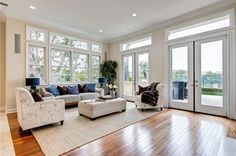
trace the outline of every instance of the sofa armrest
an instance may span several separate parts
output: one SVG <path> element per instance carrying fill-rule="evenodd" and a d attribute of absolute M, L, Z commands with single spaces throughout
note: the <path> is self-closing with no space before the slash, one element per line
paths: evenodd
<path fill-rule="evenodd" d="M 104 89 L 102 88 L 96 88 L 95 91 L 97 93 L 101 96 L 104 96 Z"/>

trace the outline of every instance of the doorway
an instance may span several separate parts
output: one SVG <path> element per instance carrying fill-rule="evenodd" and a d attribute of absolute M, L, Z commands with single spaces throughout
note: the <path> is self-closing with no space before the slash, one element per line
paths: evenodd
<path fill-rule="evenodd" d="M 207 39 L 199 40 L 187 43 L 174 45 L 169 48 L 171 68 L 170 71 L 170 107 L 175 108 L 193 111 L 222 116 L 226 116 L 227 91 L 228 85 L 227 87 L 228 69 L 227 58 L 228 56 L 226 48 L 226 36 L 216 37 Z"/>
<path fill-rule="evenodd" d="M 149 83 L 149 77 L 150 79 L 149 72 L 150 67 L 149 54 L 149 50 L 144 50 L 146 51 L 141 51 L 122 55 L 122 69 L 123 67 L 122 74 L 122 89 L 123 97 L 130 101 L 134 101 L 135 95 L 135 91 L 139 90 L 138 89 L 138 85 L 145 86 L 147 86 Z"/>

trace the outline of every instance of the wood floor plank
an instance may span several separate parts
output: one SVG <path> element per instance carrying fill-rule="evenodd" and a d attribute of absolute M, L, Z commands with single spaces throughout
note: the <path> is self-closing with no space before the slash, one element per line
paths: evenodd
<path fill-rule="evenodd" d="M 194 113 L 185 111 L 170 109 L 152 117 L 134 124 L 125 128 L 110 134 L 106 136 L 65 153 L 63 156 L 94 156 L 92 155 L 101 156 L 127 156 L 152 155 L 159 156 L 166 155 L 164 156 L 173 155 L 216 155 L 222 138 L 227 136 L 236 139 L 236 121 L 220 117 L 212 116 L 198 113 Z M 44 155 L 39 145 L 31 132 L 25 133 L 19 130 L 20 126 L 17 120 L 16 114 L 9 114 L 8 117 L 11 133 L 16 155 L 23 156 L 29 155 L 38 156 Z"/>

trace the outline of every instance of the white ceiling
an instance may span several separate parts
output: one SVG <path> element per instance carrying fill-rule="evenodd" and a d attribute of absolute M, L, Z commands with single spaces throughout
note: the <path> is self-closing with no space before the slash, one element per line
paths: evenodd
<path fill-rule="evenodd" d="M 66 29 L 96 37 L 103 40 L 112 40 L 125 35 L 142 29 L 147 28 L 167 20 L 210 5 L 225 0 L 0 0 L 9 4 L 9 6 L 6 10 L 6 15 L 12 17 L 26 20 L 27 21 L 36 21 L 62 27 Z M 29 9 L 29 5 L 35 5 L 36 10 Z M 138 17 L 132 17 L 131 13 L 137 13 Z M 103 33 L 98 32 L 99 28 L 103 30 Z"/>

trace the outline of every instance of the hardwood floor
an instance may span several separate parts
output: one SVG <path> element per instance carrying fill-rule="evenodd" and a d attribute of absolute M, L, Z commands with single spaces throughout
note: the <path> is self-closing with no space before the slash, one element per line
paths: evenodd
<path fill-rule="evenodd" d="M 92 155 L 145 155 L 162 155 L 166 156 L 171 155 L 217 155 L 221 140 L 225 136 L 232 138 L 236 138 L 236 121 L 231 120 L 224 118 L 177 110 L 171 109 L 152 117 L 118 131 L 68 152 L 62 155 L 66 156 L 85 155 L 85 156 Z M 21 132 L 18 132 L 19 124 L 17 123 L 16 114 L 8 115 L 14 145 L 16 153 L 16 155 L 43 155 L 43 154 L 37 142 L 32 134 L 24 135 L 20 135 Z"/>

